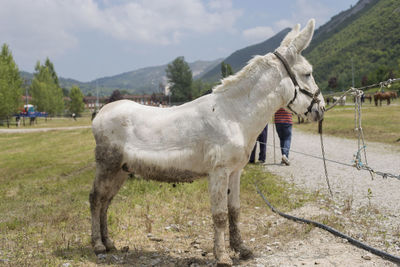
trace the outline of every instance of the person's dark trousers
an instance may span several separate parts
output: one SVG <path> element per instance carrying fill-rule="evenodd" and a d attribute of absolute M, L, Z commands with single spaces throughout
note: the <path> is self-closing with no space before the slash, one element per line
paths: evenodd
<path fill-rule="evenodd" d="M 282 155 L 285 155 L 288 159 L 289 157 L 289 152 L 291 143 L 292 129 L 292 124 L 286 123 L 276 123 L 276 130 L 280 140 L 280 144 L 281 150 Z"/>
<path fill-rule="evenodd" d="M 266 126 L 260 134 L 257 139 L 260 143 L 259 161 L 264 162 L 265 162 L 266 158 L 266 147 L 268 128 L 268 123 Z M 251 154 L 249 162 L 252 163 L 256 162 L 255 161 L 255 156 L 257 144 L 257 141 L 256 143 Z"/>

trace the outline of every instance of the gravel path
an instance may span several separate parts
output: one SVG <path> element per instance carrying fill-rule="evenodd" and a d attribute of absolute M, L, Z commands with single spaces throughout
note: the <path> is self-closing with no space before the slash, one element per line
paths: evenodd
<path fill-rule="evenodd" d="M 327 162 L 327 166 L 329 179 L 335 200 L 343 200 L 353 195 L 353 205 L 357 207 L 368 204 L 368 189 L 372 190 L 372 196 L 371 201 L 373 205 L 385 209 L 388 214 L 400 215 L 400 180 L 393 178 L 384 179 L 376 174 L 373 181 L 369 173 L 370 172 L 330 162 Z M 281 176 L 301 187 L 311 191 L 320 190 L 328 195 L 327 185 L 325 178 L 324 169 L 322 160 L 291 152 L 289 156 L 291 162 L 291 166 L 285 166 L 278 164 L 274 164 L 273 149 L 272 127 L 269 126 L 267 154 L 267 162 L 266 169 L 271 172 Z M 400 175 L 400 146 L 391 146 L 386 144 L 366 142 L 367 159 L 370 167 L 378 171 L 391 173 L 395 175 Z M 324 145 L 326 158 L 340 162 L 351 164 L 353 159 L 353 155 L 357 150 L 357 141 L 328 136 L 324 135 Z M 320 139 L 318 134 L 309 134 L 293 129 L 292 142 L 291 149 L 304 153 L 316 156 L 321 157 L 321 152 Z M 276 148 L 276 162 L 280 164 L 280 150 Z M 278 146 L 279 139 L 275 134 L 275 141 Z"/>
<path fill-rule="evenodd" d="M 334 197 L 334 205 L 327 209 L 323 207 L 326 202 L 321 199 L 313 204 L 291 212 L 294 215 L 305 218 L 311 218 L 326 213 L 337 216 L 344 227 L 344 232 L 372 246 L 400 257 L 400 180 L 390 178 L 384 179 L 377 175 L 373 181 L 368 171 L 359 171 L 355 168 L 327 162 L 329 178 Z M 253 261 L 241 265 L 246 266 L 330 266 L 400 266 L 351 245 L 344 240 L 318 228 L 313 228 L 310 233 L 301 240 L 292 240 L 274 247 L 273 239 L 269 239 L 270 243 L 265 246 L 265 242 L 256 242 L 255 249 L 258 254 Z M 326 182 L 322 160 L 291 152 L 290 156 L 291 166 L 274 164 L 273 149 L 272 127 L 269 126 L 266 170 L 283 177 L 288 181 L 309 192 L 319 191 L 329 196 Z M 367 158 L 369 164 L 373 169 L 398 175 L 400 174 L 400 147 L 367 142 Z M 334 137 L 324 136 L 325 155 L 329 159 L 350 164 L 357 149 L 357 141 Z M 306 133 L 294 129 L 291 149 L 316 156 L 321 157 L 321 152 L 319 135 Z M 350 213 L 342 214 L 343 206 L 351 198 L 353 202 Z M 280 163 L 280 150 L 276 149 L 276 162 Z M 368 199 L 368 189 L 372 190 L 372 198 Z M 286 220 L 276 215 L 274 215 L 277 221 Z M 299 227 L 297 223 L 291 222 L 293 228 Z M 277 144 L 279 139 L 275 134 L 275 140 Z M 376 207 L 380 212 L 373 211 Z M 362 219 L 366 222 L 359 224 Z M 359 212 L 364 209 L 365 214 Z M 266 221 L 268 218 L 260 218 Z M 378 233 L 387 233 L 383 235 Z"/>

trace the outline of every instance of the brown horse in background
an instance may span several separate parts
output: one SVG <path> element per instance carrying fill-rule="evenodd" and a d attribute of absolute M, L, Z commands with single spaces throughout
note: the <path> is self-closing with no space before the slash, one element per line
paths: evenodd
<path fill-rule="evenodd" d="M 387 100 L 387 105 L 390 105 L 391 96 L 391 92 L 387 92 L 381 93 L 383 92 L 378 92 L 374 94 L 374 98 L 375 106 L 378 106 L 378 99 L 381 107 L 382 105 L 382 100 Z"/>
<path fill-rule="evenodd" d="M 365 100 L 368 99 L 370 104 L 371 104 L 372 100 L 372 95 L 370 94 L 365 94 L 364 97 Z"/>
<path fill-rule="evenodd" d="M 390 91 L 389 94 L 390 92 L 391 100 L 394 100 L 398 98 L 398 95 L 396 91 Z"/>

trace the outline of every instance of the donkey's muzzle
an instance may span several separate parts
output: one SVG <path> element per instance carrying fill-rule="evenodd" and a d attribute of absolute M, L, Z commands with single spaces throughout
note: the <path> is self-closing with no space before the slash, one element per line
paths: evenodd
<path fill-rule="evenodd" d="M 324 117 L 325 107 L 318 104 L 314 104 L 312 108 L 311 107 L 311 112 L 309 113 L 312 121 L 319 121 L 323 119 Z"/>

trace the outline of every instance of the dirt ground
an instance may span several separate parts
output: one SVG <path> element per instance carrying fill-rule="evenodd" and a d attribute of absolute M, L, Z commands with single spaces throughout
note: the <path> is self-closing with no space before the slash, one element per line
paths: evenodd
<path fill-rule="evenodd" d="M 320 229 L 289 221 L 267 211 L 267 207 L 254 207 L 244 212 L 242 218 L 241 228 L 246 244 L 252 248 L 256 258 L 246 261 L 241 261 L 235 253 L 231 252 L 231 256 L 234 260 L 234 266 L 313 266 L 317 265 L 322 266 L 398 266 L 393 263 L 353 246 L 346 241 Z M 177 226 L 171 225 L 165 233 L 158 235 L 149 235 L 145 238 L 151 241 L 139 245 L 140 249 L 131 248 L 124 253 L 124 243 L 116 244 L 122 249 L 118 252 L 98 256 L 96 264 L 134 266 L 216 266 L 212 251 L 213 237 L 209 230 L 213 223 L 209 220 L 199 222 L 188 222 L 197 225 L 194 235 L 189 234 L 185 231 L 180 232 Z M 331 213 L 321 199 L 320 207 L 314 204 L 307 205 L 290 213 L 302 217 L 329 216 Z M 348 215 L 343 221 L 347 232 L 352 231 L 356 235 L 363 232 L 362 227 L 353 225 Z M 366 242 L 379 247 L 380 239 L 365 237 Z M 227 248 L 230 243 L 226 240 Z"/>
<path fill-rule="evenodd" d="M 289 214 L 325 223 L 330 222 L 339 230 L 371 246 L 400 257 L 400 181 L 395 179 L 383 179 L 377 175 L 373 181 L 368 172 L 328 162 L 328 172 L 334 198 L 329 197 L 321 160 L 292 152 L 290 156 L 291 166 L 274 164 L 272 129 L 270 126 L 267 153 L 267 161 L 264 166 L 265 170 L 283 177 L 291 184 L 317 196 L 315 201 L 307 204 L 301 208 L 290 212 Z M 318 228 L 289 221 L 271 212 L 267 206 L 257 207 L 247 207 L 242 205 L 242 211 L 240 227 L 246 244 L 252 248 L 256 258 L 246 261 L 240 261 L 237 254 L 231 253 L 235 266 L 382 266 L 400 266 L 352 245 L 346 241 Z M 192 229 L 190 233 L 175 225 L 166 226 L 165 231 L 157 236 L 150 235 L 136 248 L 123 249 L 117 253 L 98 256 L 96 264 L 104 264 L 134 266 L 216 266 L 212 250 L 213 241 L 211 220 L 207 218 L 198 222 L 188 222 Z M 369 142 L 367 152 L 370 166 L 378 170 L 399 174 L 400 156 L 398 147 Z M 350 163 L 357 148 L 357 141 L 325 136 L 324 140 L 327 158 L 341 162 Z M 321 155 L 319 136 L 294 130 L 291 149 L 317 156 Z M 275 161 L 280 162 L 280 153 L 277 148 Z M 117 247 L 123 248 L 127 243 L 116 243 Z M 227 248 L 230 244 L 226 239 Z"/>

